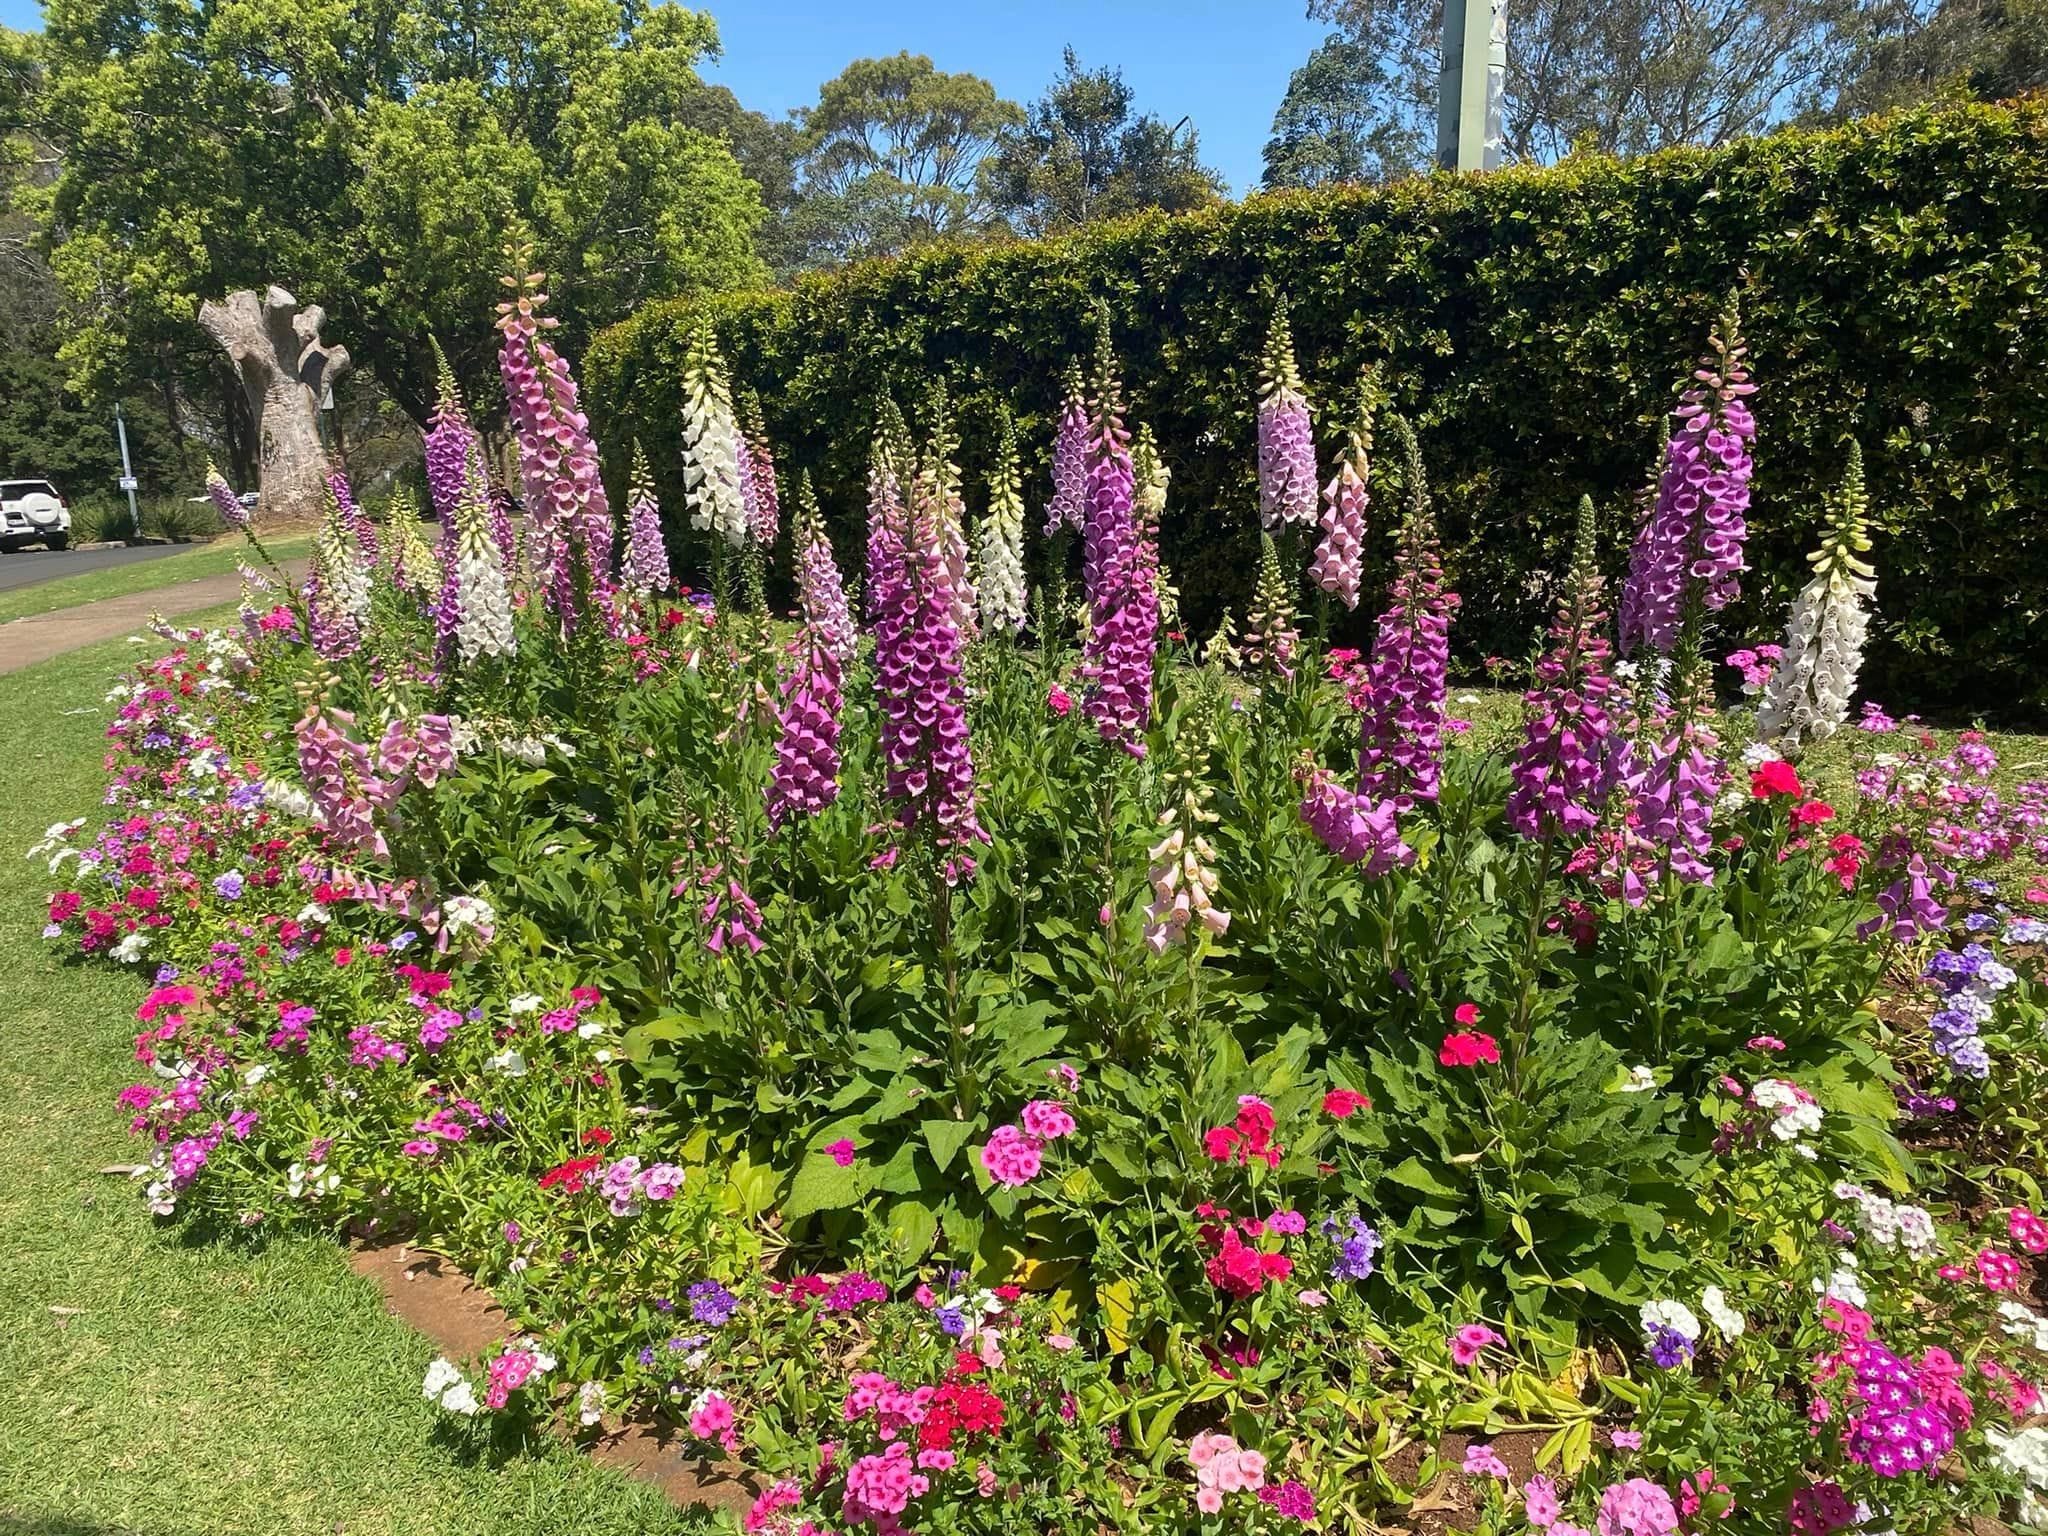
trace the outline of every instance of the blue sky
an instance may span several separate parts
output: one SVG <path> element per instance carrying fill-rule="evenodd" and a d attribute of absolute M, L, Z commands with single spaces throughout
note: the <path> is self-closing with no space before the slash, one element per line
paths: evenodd
<path fill-rule="evenodd" d="M 1303 0 L 1002 0 L 702 0 L 719 20 L 726 55 L 707 75 L 730 86 L 745 104 L 775 116 L 815 100 L 816 88 L 852 58 L 909 50 L 928 54 L 941 69 L 973 71 L 992 80 L 1002 94 L 1022 102 L 1035 98 L 1059 69 L 1063 45 L 1074 44 L 1085 66 L 1117 65 L 1135 91 L 1138 107 L 1174 122 L 1189 114 L 1200 135 L 1203 157 L 1241 194 L 1259 179 L 1261 150 L 1288 77 L 1305 59 L 1324 29 L 1306 20 Z M 19 28 L 41 25 L 36 0 L 0 0 L 0 22 Z"/>

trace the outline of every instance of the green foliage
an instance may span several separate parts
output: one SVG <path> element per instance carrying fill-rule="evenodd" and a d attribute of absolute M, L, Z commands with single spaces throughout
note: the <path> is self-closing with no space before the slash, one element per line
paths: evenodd
<path fill-rule="evenodd" d="M 1213 204 L 1223 191 L 1217 175 L 1200 164 L 1197 134 L 1185 124 L 1170 126 L 1155 115 L 1135 112 L 1133 92 L 1116 69 L 1083 70 L 1072 47 L 1065 49 L 1062 72 L 1030 110 L 1027 123 L 1008 134 L 981 169 L 982 182 L 995 203 L 1025 234 L 1042 235 L 1075 229 L 1087 223 L 1151 208 L 1177 212 Z"/>
<path fill-rule="evenodd" d="M 1015 411 L 1027 458 L 1026 501 L 1044 499 L 1062 368 L 1088 351 L 1097 299 L 1111 301 L 1137 419 L 1153 427 L 1174 482 L 1162 540 L 1194 633 L 1247 596 L 1256 563 L 1253 436 L 1257 364 L 1275 292 L 1288 295 L 1300 361 L 1330 450 L 1362 365 L 1380 363 L 1396 408 L 1415 419 L 1440 495 L 1450 579 L 1467 600 L 1455 637 L 1466 658 L 1524 652 L 1550 601 L 1535 573 L 1564 565 L 1581 494 L 1601 503 L 1611 572 L 1665 411 L 1731 283 L 1739 284 L 1759 390 L 1750 576 L 1727 632 L 1772 635 L 1804 569 L 1847 436 L 1865 443 L 1882 593 L 1864 683 L 1883 700 L 2039 715 L 2048 705 L 2048 636 L 2036 594 L 2048 587 L 2048 545 L 2028 531 L 2048 493 L 2048 413 L 2036 384 L 2048 362 L 2048 332 L 2028 318 L 2041 301 L 2048 106 L 1938 110 L 1624 163 L 1586 157 L 1546 170 L 1262 198 L 1175 219 L 1145 216 L 1046 243 L 925 251 L 774 293 L 709 301 L 736 378 L 762 394 L 781 463 L 810 470 L 842 551 L 854 549 L 875 395 L 940 368 L 958 412 L 968 482 L 986 475 L 1000 409 Z M 629 438 L 647 440 L 667 499 L 681 486 L 673 439 L 681 349 L 702 308 L 684 301 L 648 308 L 595 343 L 587 367 L 589 400 L 622 484 Z M 1355 645 L 1367 634 L 1371 603 L 1331 638 Z"/>
<path fill-rule="evenodd" d="M 817 104 L 803 112 L 802 166 L 806 201 L 797 218 L 810 243 L 810 261 L 861 259 L 946 237 L 981 234 L 995 221 L 992 209 L 978 185 L 977 169 L 1000 133 L 1023 122 L 1023 111 L 978 75 L 937 71 L 929 57 L 903 52 L 888 58 L 858 59 L 821 87 Z"/>
<path fill-rule="evenodd" d="M 1263 153 L 1262 186 L 1267 190 L 1318 187 L 1365 180 L 1385 180 L 1417 170 L 1425 161 L 1425 147 L 1418 127 L 1380 114 L 1392 91 L 1391 73 L 1385 62 L 1361 43 L 1340 33 L 1329 36 L 1291 76 Z"/>
<path fill-rule="evenodd" d="M 612 322 L 646 299 L 753 281 L 762 273 L 751 244 L 761 201 L 725 143 L 701 130 L 697 64 L 717 43 L 709 16 L 674 6 L 643 7 L 614 0 L 492 0 L 481 8 L 421 0 L 370 9 L 287 0 L 198 8 L 129 0 L 58 0 L 49 7 L 35 125 L 64 155 L 48 216 L 66 235 L 53 260 L 78 319 L 61 355 L 76 375 L 97 383 L 146 370 L 162 348 L 185 341 L 198 300 L 280 281 L 327 308 L 334 330 L 418 418 L 432 395 L 427 333 L 465 338 L 451 353 L 475 400 L 490 374 L 490 335 L 476 323 L 496 300 L 497 256 L 515 214 L 536 232 L 539 263 L 559 275 L 555 306 L 573 335 Z"/>
<path fill-rule="evenodd" d="M 74 506 L 85 496 L 114 497 L 122 466 L 112 407 L 91 405 L 68 387 L 62 370 L 34 332 L 24 339 L 0 316 L 0 477 L 48 478 Z M 124 400 L 131 465 L 143 486 L 151 491 L 174 488 L 190 474 L 160 401 L 131 397 Z"/>

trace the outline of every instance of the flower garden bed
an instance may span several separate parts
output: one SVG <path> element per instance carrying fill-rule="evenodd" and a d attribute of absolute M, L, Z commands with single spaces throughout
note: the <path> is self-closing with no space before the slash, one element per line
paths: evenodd
<path fill-rule="evenodd" d="M 51 829 L 51 941 L 152 974 L 124 1108 L 153 1151 L 142 1195 L 167 1222 L 352 1231 L 442 1257 L 498 1299 L 516 1333 L 434 1361 L 421 1387 L 456 1423 L 524 1415 L 595 1441 L 638 1423 L 753 1477 L 746 1528 L 776 1532 L 1444 1528 L 1667 1536 L 1673 1529 L 1937 1531 L 1974 1517 L 2048 1517 L 2048 1428 L 2034 1426 L 2048 1327 L 2038 1313 L 2044 993 L 2038 972 L 2048 787 L 2001 769 L 1993 743 L 1850 708 L 1872 571 L 1854 455 L 1784 642 L 1707 660 L 1714 619 L 1740 587 L 1751 449 L 1770 435 L 1731 314 L 1682 397 L 1617 607 L 1626 661 L 1613 663 L 1590 506 L 1519 704 L 1451 690 L 1448 639 L 1457 617 L 1414 434 L 1365 387 L 1345 431 L 1317 436 L 1283 326 L 1275 326 L 1259 413 L 1263 567 L 1251 607 L 1203 645 L 1182 638 L 1155 540 L 1171 477 L 1123 420 L 1108 334 L 1062 417 L 1042 535 L 1081 569 L 1075 592 L 1024 590 L 1024 494 L 1007 439 L 971 530 L 943 396 L 879 405 L 863 591 L 852 600 L 805 491 L 740 419 L 708 332 L 688 362 L 689 529 L 636 478 L 616 521 L 535 281 L 521 280 L 500 321 L 529 520 L 521 554 L 451 390 L 426 445 L 443 544 L 361 514 L 341 476 L 302 592 L 255 572 L 239 630 L 183 634 L 112 695 L 106 817 Z M 1362 546 L 1391 531 L 1398 573 L 1368 657 L 1326 648 L 1299 603 L 1359 605 Z M 712 595 L 679 594 L 670 559 L 687 550 L 712 567 Z M 780 563 L 794 574 L 795 624 L 766 612 Z"/>

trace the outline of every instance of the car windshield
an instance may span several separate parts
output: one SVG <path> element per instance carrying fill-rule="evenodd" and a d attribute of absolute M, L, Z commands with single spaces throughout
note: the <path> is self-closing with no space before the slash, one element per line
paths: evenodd
<path fill-rule="evenodd" d="M 46 495 L 54 497 L 57 493 L 47 481 L 5 481 L 0 483 L 0 499 L 12 499 L 23 498 L 30 495 Z"/>

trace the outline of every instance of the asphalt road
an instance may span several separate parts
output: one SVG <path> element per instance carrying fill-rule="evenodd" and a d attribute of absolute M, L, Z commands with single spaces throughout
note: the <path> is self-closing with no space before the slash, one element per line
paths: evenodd
<path fill-rule="evenodd" d="M 125 565 L 153 560 L 195 548 L 190 544 L 169 544 L 89 550 L 46 551 L 39 549 L 0 554 L 0 591 L 16 589 L 67 576 L 83 574 Z"/>

